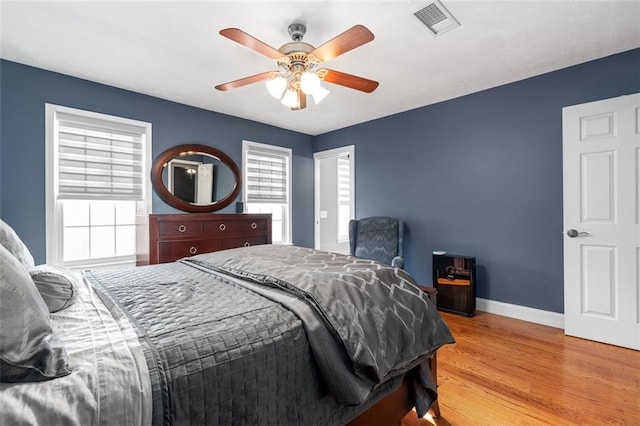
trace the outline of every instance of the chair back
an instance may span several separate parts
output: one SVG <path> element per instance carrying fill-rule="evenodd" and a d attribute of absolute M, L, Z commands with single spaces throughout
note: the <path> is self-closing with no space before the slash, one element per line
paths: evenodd
<path fill-rule="evenodd" d="M 403 264 L 398 264 L 398 260 L 402 263 L 403 251 L 402 247 L 403 243 L 404 225 L 402 221 L 395 218 L 383 216 L 369 217 L 350 221 L 349 226 L 350 254 L 354 256 L 377 261 L 394 266 L 402 268 Z"/>

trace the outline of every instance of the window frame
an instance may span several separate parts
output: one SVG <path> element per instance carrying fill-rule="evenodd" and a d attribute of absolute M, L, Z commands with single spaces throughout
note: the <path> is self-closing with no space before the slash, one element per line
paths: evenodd
<path fill-rule="evenodd" d="M 146 214 L 152 212 L 152 192 L 151 181 L 148 176 L 151 168 L 152 144 L 152 123 L 111 115 L 53 104 L 45 103 L 45 179 L 46 201 L 46 263 L 63 265 L 72 269 L 135 265 L 135 254 L 127 256 L 118 256 L 96 259 L 89 259 L 63 262 L 64 251 L 63 228 L 63 200 L 57 200 L 58 182 L 58 113 L 68 114 L 90 119 L 95 119 L 119 124 L 139 127 L 144 129 L 143 170 L 144 181 L 143 188 L 143 201 L 136 202 L 136 214 Z"/>
<path fill-rule="evenodd" d="M 242 182 L 243 194 L 242 198 L 246 211 L 251 203 L 247 202 L 247 187 L 248 183 L 247 176 L 247 152 L 251 150 L 261 152 L 282 154 L 286 159 L 287 166 L 286 193 L 287 202 L 283 210 L 284 218 L 283 235 L 282 241 L 274 244 L 293 245 L 292 224 L 292 176 L 293 162 L 292 149 L 284 147 L 256 142 L 243 140 L 242 151 Z M 275 205 L 283 205 L 283 203 L 272 203 Z M 273 237 L 272 241 L 277 241 Z"/>

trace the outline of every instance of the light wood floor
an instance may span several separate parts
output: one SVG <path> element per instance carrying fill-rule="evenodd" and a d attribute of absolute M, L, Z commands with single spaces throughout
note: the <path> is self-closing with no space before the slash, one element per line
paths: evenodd
<path fill-rule="evenodd" d="M 640 352 L 566 336 L 561 329 L 549 327 L 482 312 L 471 318 L 442 313 L 456 340 L 456 344 L 443 347 L 438 354 L 439 397 L 441 417 L 437 419 L 418 419 L 410 414 L 402 424 L 407 426 L 424 425 L 597 425 L 603 424 L 640 425 Z"/>

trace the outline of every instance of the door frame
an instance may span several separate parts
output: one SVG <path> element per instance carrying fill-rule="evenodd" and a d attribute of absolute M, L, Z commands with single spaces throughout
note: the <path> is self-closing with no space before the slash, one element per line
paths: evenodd
<path fill-rule="evenodd" d="M 350 196 L 351 204 L 350 209 L 351 218 L 355 218 L 355 145 L 341 147 L 313 153 L 314 163 L 314 248 L 318 250 L 320 239 L 320 195 L 321 191 L 320 172 L 319 162 L 324 159 L 335 158 L 348 154 L 350 160 L 351 180 L 351 198 Z"/>

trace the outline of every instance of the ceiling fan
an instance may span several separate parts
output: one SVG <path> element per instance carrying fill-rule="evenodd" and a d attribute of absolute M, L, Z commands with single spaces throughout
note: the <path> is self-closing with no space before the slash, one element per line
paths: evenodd
<path fill-rule="evenodd" d="M 302 40 L 307 28 L 302 23 L 291 23 L 288 28 L 292 41 L 283 45 L 277 50 L 237 28 L 228 28 L 220 31 L 221 35 L 277 61 L 278 71 L 268 71 L 215 86 L 217 90 L 225 91 L 261 81 L 267 80 L 267 88 L 272 95 L 293 110 L 303 110 L 307 103 L 307 95 L 311 95 L 317 104 L 330 92 L 319 83 L 323 81 L 368 93 L 373 92 L 380 84 L 375 81 L 326 68 L 319 68 L 320 64 L 374 40 L 374 34 L 362 25 L 356 25 L 316 48 Z"/>

